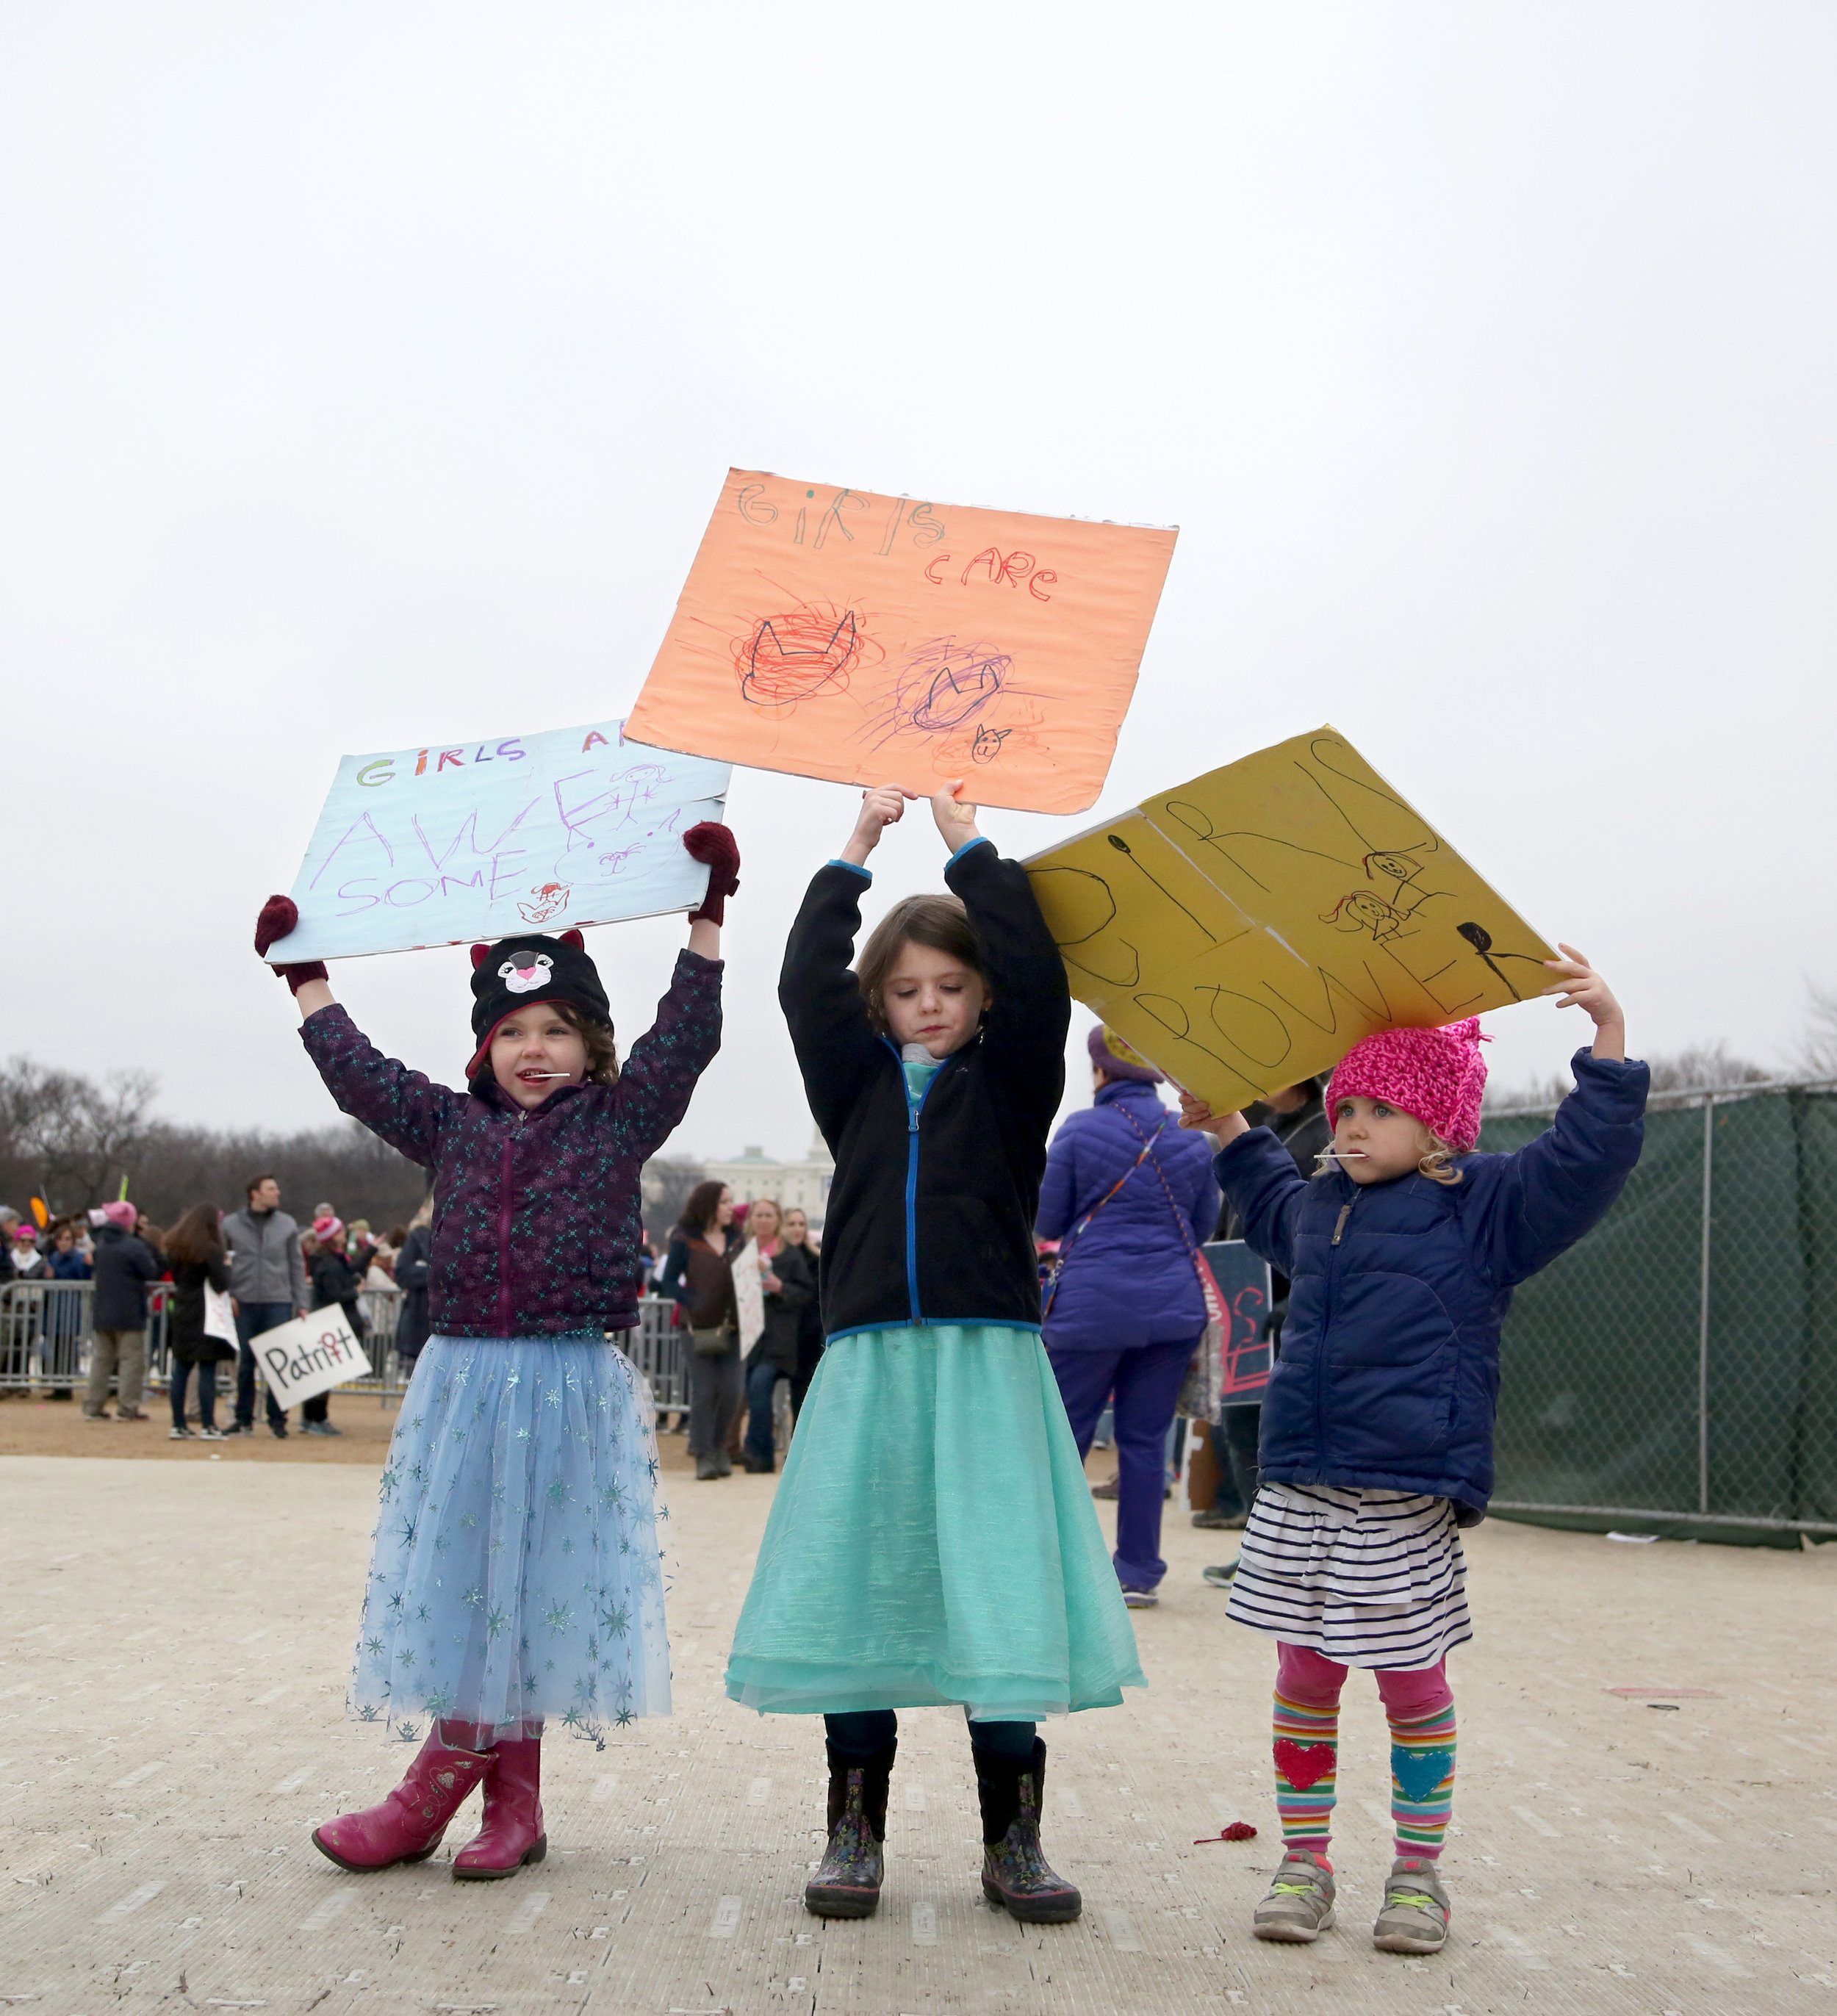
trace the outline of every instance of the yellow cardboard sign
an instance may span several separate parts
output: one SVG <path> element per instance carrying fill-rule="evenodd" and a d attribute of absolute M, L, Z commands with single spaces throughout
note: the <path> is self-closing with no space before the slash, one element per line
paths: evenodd
<path fill-rule="evenodd" d="M 1364 1035 L 1391 1027 L 1437 1027 L 1540 993 L 1554 952 L 1336 731 L 1325 726 L 1194 779 L 1028 862 L 1033 887 L 1066 963 L 1072 994 L 1172 1078 L 1223 1113 L 1330 1068 Z"/>

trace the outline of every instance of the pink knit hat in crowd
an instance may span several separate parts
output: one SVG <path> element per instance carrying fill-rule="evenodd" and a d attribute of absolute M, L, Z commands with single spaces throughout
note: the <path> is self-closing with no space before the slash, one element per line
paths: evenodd
<path fill-rule="evenodd" d="M 131 1232 L 138 1222 L 138 1211 L 131 1203 L 123 1200 L 105 1204 L 101 1208 L 105 1220 L 121 1229 Z"/>
<path fill-rule="evenodd" d="M 1481 1104 L 1487 1072 L 1479 1046 L 1486 1039 L 1475 1017 L 1441 1028 L 1402 1028 L 1377 1032 L 1359 1042 L 1335 1068 L 1328 1087 L 1326 1104 L 1330 1117 L 1342 1097 L 1361 1096 L 1386 1102 L 1417 1119 L 1459 1154 L 1471 1152 L 1481 1130 Z"/>

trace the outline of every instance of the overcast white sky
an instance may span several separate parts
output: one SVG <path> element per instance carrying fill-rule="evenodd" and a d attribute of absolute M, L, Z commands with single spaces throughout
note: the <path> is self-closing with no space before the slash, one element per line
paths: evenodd
<path fill-rule="evenodd" d="M 964 5 L 168 4 L 16 0 L 0 12 L 0 580 L 9 956 L 0 964 L 0 1050 L 68 1067 L 152 1068 L 174 1118 L 290 1128 L 333 1117 L 296 1040 L 291 1006 L 247 949 L 255 909 L 292 877 L 340 754 L 567 725 L 622 711 L 643 680 L 728 464 L 958 502 L 1181 525 L 1180 544 L 1102 809 L 1331 720 L 1543 931 L 1583 946 L 1621 991 L 1637 1050 L 1716 1039 L 1780 1064 L 1801 1031 L 1806 977 L 1837 983 L 1828 872 L 1837 544 L 1833 238 L 1837 14 L 1827 5 L 1739 4 Z M 839 787 L 737 770 L 729 812 L 747 859 L 729 932 L 728 1038 L 676 1142 L 691 1153 L 801 1152 L 810 1129 L 773 992 L 782 941 L 805 878 L 846 836 L 854 797 Z M 333 983 L 385 1048 L 455 1083 L 468 1050 L 463 952 L 347 962 Z M 683 932 L 674 920 L 590 934 L 627 1039 L 647 1021 Z M 1492 1017 L 1496 1080 L 1553 1070 L 1587 1029 L 1541 1003 Z M 942 849 L 913 820 L 882 848 L 875 903 L 938 882 Z M 1088 823 L 1000 813 L 985 823 L 1016 852 Z"/>

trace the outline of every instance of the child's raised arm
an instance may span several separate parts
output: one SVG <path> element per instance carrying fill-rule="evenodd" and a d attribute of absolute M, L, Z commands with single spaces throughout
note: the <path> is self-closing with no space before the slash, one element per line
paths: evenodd
<path fill-rule="evenodd" d="M 978 832 L 975 806 L 957 799 L 960 782 L 930 801 L 938 832 L 951 853 L 945 870 L 947 885 L 963 900 L 989 962 L 991 999 L 982 1038 L 984 1053 L 1000 1066 L 1013 1089 L 1046 1130 L 1057 1112 L 1064 1086 L 1065 1042 L 1069 1028 L 1071 999 L 1064 961 L 1042 915 L 1027 872 L 1019 862 L 1003 858 Z"/>
<path fill-rule="evenodd" d="M 866 862 L 888 826 L 899 820 L 911 794 L 890 785 L 865 791 L 852 832 L 839 856 L 816 871 L 789 934 L 778 990 L 813 1116 L 831 1145 L 861 1082 L 885 1056 L 851 966 L 860 925 L 860 896 L 872 881 Z"/>
<path fill-rule="evenodd" d="M 622 1066 L 615 1092 L 617 1119 L 636 1154 L 647 1159 L 661 1148 L 685 1115 L 699 1078 L 719 1049 L 722 1029 L 722 971 L 719 964 L 699 952 L 693 937 L 689 948 L 678 959 L 669 990 L 662 999 L 653 1025 L 632 1044 Z"/>
<path fill-rule="evenodd" d="M 1479 1159 L 1475 1176 L 1493 1186 L 1486 1204 L 1492 1266 L 1504 1285 L 1514 1284 L 1539 1270 L 1592 1229 L 1614 1202 L 1637 1161 L 1643 1144 L 1643 1117 L 1650 1077 L 1644 1064 L 1626 1060 L 1624 1015 L 1612 991 L 1575 947 L 1558 945 L 1564 958 L 1545 963 L 1563 979 L 1544 991 L 1561 1006 L 1581 1006 L 1596 1024 L 1592 1051 L 1576 1053 L 1576 1088 L 1560 1106 L 1550 1128 L 1514 1155 Z"/>
<path fill-rule="evenodd" d="M 740 855 L 735 837 L 726 825 L 703 821 L 683 835 L 683 845 L 693 858 L 710 867 L 708 889 L 700 905 L 690 913 L 691 928 L 686 955 L 680 958 L 652 1027 L 632 1046 L 620 1074 L 616 1098 L 619 1122 L 637 1152 L 645 1158 L 656 1152 L 681 1121 L 700 1077 L 719 1049 L 722 1028 L 720 935 L 726 895 L 737 893 Z"/>
<path fill-rule="evenodd" d="M 1558 1007 L 1582 1006 L 1597 1026 L 1592 1053 L 1597 1059 L 1623 1062 L 1626 1057 L 1626 1034 L 1623 1013 L 1619 1003 L 1600 975 L 1590 968 L 1584 955 L 1573 947 L 1558 943 L 1564 958 L 1545 962 L 1547 968 L 1563 976 L 1561 981 L 1543 991 L 1547 996 L 1561 996 Z"/>
<path fill-rule="evenodd" d="M 334 1000 L 322 961 L 277 966 L 273 969 L 292 990 L 303 1018 L 301 1038 L 338 1107 L 411 1160 L 428 1168 L 435 1160 L 439 1132 L 447 1112 L 461 1097 L 376 1050 Z M 254 946 L 261 956 L 298 925 L 297 907 L 284 895 L 269 897 L 258 916 Z"/>

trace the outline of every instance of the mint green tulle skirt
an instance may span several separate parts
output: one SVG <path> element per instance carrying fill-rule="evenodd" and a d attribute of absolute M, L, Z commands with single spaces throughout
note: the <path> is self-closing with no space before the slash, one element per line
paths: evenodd
<path fill-rule="evenodd" d="M 859 1333 L 831 1341 L 809 1391 L 780 1482 L 726 1670 L 727 1694 L 759 1711 L 805 1714 L 961 1704 L 975 1719 L 1025 1720 L 1120 1703 L 1124 1686 L 1145 1686 L 1131 1625 L 1047 1356 L 1036 1334 L 1007 1327 L 932 1326 Z"/>

